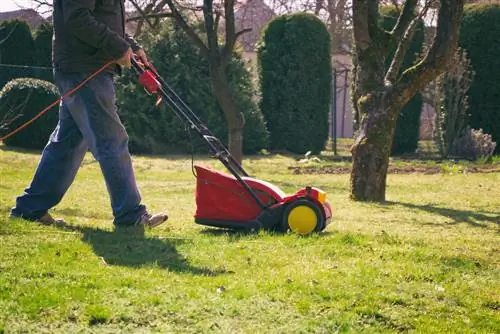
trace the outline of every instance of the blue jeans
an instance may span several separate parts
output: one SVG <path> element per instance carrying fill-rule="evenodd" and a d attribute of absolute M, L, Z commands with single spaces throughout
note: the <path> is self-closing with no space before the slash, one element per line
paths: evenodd
<path fill-rule="evenodd" d="M 146 212 L 145 206 L 141 204 L 141 198 L 136 183 L 128 146 L 128 135 L 117 114 L 115 91 L 112 74 L 101 73 L 78 91 L 61 102 L 59 110 L 59 121 L 44 149 L 34 177 L 30 185 L 16 201 L 16 205 L 10 215 L 36 221 L 51 208 L 59 203 L 73 181 L 88 149 L 100 165 L 110 197 L 115 225 L 131 225 Z M 61 95 L 78 85 L 88 74 L 62 73 L 55 72 L 55 80 Z"/>

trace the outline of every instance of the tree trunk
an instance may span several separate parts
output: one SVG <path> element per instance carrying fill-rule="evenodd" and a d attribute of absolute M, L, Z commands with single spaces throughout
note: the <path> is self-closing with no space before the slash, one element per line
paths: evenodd
<path fill-rule="evenodd" d="M 351 150 L 353 159 L 351 174 L 351 192 L 350 197 L 355 200 L 366 201 L 385 201 L 386 180 L 393 135 L 396 127 L 397 111 L 388 107 L 387 95 L 383 93 L 377 94 L 369 95 L 359 108 L 361 114 L 365 115 L 364 120 L 361 126 L 360 133 Z"/>
<path fill-rule="evenodd" d="M 211 77 L 213 90 L 217 100 L 223 110 L 228 127 L 228 148 L 230 153 L 239 164 L 242 164 L 243 154 L 243 138 L 244 118 L 233 98 L 233 93 L 224 75 L 221 75 L 220 70 L 215 69 L 211 71 Z"/>
<path fill-rule="evenodd" d="M 415 24 L 415 12 L 419 0 L 405 0 L 396 25 L 392 31 L 386 31 L 379 26 L 379 0 L 353 0 L 353 33 L 355 45 L 353 85 L 352 89 L 354 109 L 360 122 L 359 135 L 352 149 L 351 198 L 355 200 L 368 201 L 384 201 L 389 157 L 398 114 L 403 106 L 418 92 L 445 70 L 455 51 L 458 43 L 458 33 L 465 0 L 440 0 L 436 33 L 431 45 L 424 56 L 412 67 L 405 69 L 400 68 L 411 41 Z M 391 49 L 391 45 L 397 45 L 396 52 L 391 61 L 390 69 L 385 72 L 385 62 Z"/>
<path fill-rule="evenodd" d="M 390 93 L 390 88 L 384 85 L 386 55 L 383 40 L 380 36 L 380 42 L 376 46 L 364 49 L 358 48 L 355 55 L 355 68 L 353 79 L 354 86 L 352 92 L 355 103 L 356 118 L 359 123 L 357 139 L 351 149 L 352 154 L 351 187 L 350 199 L 365 201 L 385 201 L 385 195 L 386 177 L 393 135 L 395 129 L 397 112 L 388 100 Z"/>

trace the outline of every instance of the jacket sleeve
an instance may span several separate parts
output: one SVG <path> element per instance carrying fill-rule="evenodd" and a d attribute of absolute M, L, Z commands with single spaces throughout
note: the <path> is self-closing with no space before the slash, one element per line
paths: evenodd
<path fill-rule="evenodd" d="M 113 59 L 120 59 L 130 46 L 128 42 L 117 33 L 113 31 L 106 25 L 97 21 L 92 14 L 95 8 L 96 0 L 65 0 L 63 7 L 63 15 L 66 27 L 72 35 L 84 42 L 94 47 L 102 50 L 106 53 Z"/>

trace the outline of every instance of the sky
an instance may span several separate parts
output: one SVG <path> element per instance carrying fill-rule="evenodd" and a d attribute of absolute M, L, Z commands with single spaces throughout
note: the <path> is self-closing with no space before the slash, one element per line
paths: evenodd
<path fill-rule="evenodd" d="M 0 11 L 2 12 L 11 11 L 19 9 L 19 6 L 30 8 L 30 2 L 27 0 L 0 0 Z"/>
<path fill-rule="evenodd" d="M 0 0 L 0 12 L 4 12 L 17 10 L 21 8 L 31 8 L 33 7 L 33 3 L 29 0 Z"/>

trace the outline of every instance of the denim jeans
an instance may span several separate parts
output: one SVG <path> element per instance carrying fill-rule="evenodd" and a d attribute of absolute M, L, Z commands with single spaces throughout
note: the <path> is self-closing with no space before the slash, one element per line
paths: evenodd
<path fill-rule="evenodd" d="M 73 181 L 88 149 L 100 164 L 110 198 L 115 225 L 131 225 L 146 212 L 145 206 L 141 204 L 141 198 L 136 183 L 128 146 L 128 135 L 117 114 L 115 91 L 112 74 L 101 73 L 78 91 L 61 102 L 59 110 L 59 121 L 43 152 L 32 182 L 22 195 L 16 199 L 16 205 L 11 212 L 12 216 L 35 220 L 42 216 L 51 208 L 59 203 Z M 55 72 L 55 80 L 61 95 L 73 88 L 83 81 L 87 74 Z"/>

